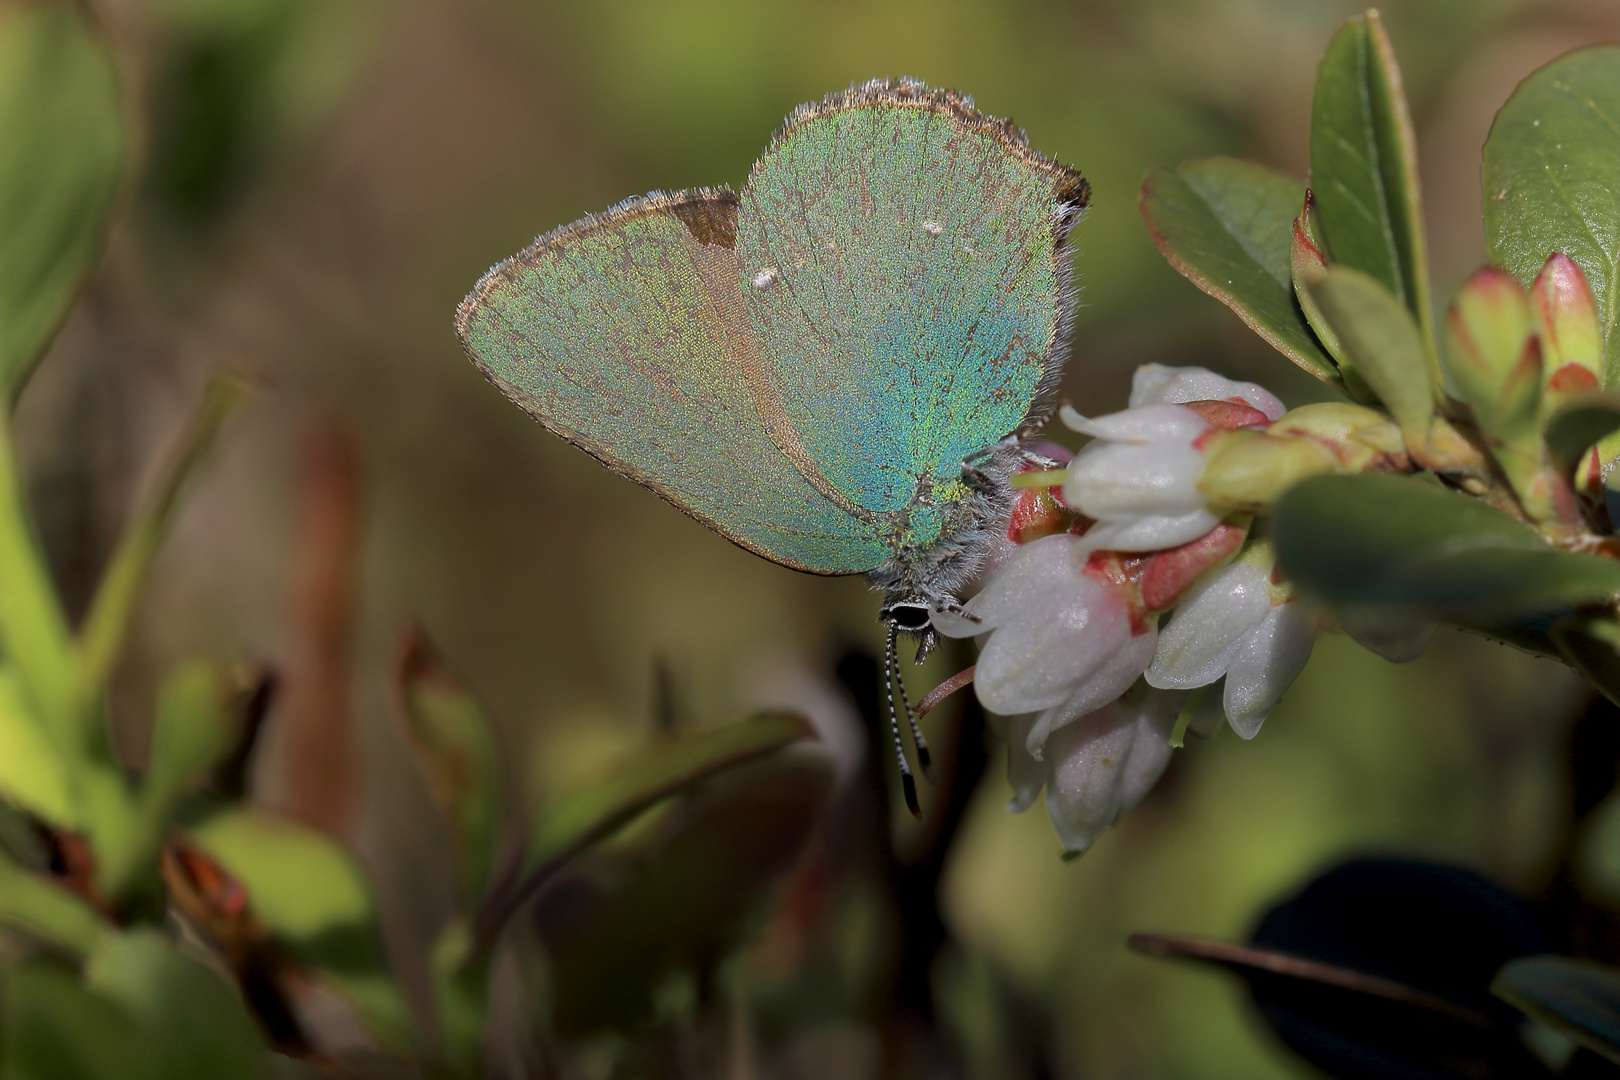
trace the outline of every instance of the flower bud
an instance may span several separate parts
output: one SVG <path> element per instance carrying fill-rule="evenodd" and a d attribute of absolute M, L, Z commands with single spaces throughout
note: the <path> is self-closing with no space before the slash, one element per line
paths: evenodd
<path fill-rule="evenodd" d="M 1594 295 L 1580 267 L 1566 255 L 1554 252 L 1547 260 L 1530 289 L 1531 305 L 1539 338 L 1544 371 L 1546 400 L 1543 409 L 1550 409 L 1574 394 L 1593 391 L 1601 388 L 1604 373 L 1602 332 Z"/>
<path fill-rule="evenodd" d="M 1446 318 L 1446 370 L 1460 397 L 1472 408 L 1476 420 L 1487 433 L 1510 442 L 1533 432 L 1540 403 L 1542 367 L 1540 350 L 1528 296 L 1516 279 L 1501 269 L 1487 266 L 1470 277 L 1459 292 Z"/>
<path fill-rule="evenodd" d="M 1270 433 L 1311 438 L 1324 446 L 1338 458 L 1342 471 L 1354 473 L 1373 470 L 1404 471 L 1410 467 L 1403 435 L 1400 428 L 1383 412 L 1346 402 L 1323 402 L 1295 408 L 1269 427 Z"/>
<path fill-rule="evenodd" d="M 1208 443 L 1208 458 L 1197 488 L 1212 504 L 1253 513 L 1265 510 L 1293 485 L 1311 476 L 1338 471 L 1339 461 L 1331 451 L 1313 439 L 1294 436 L 1245 431 L 1219 433 Z"/>
<path fill-rule="evenodd" d="M 1311 282 L 1325 276 L 1329 264 L 1321 241 L 1322 233 L 1316 219 L 1314 195 L 1308 188 L 1301 214 L 1294 219 L 1291 237 L 1290 261 L 1293 290 L 1310 327 L 1335 363 L 1344 366 L 1343 352 L 1336 335 L 1318 307 L 1307 286 Z"/>

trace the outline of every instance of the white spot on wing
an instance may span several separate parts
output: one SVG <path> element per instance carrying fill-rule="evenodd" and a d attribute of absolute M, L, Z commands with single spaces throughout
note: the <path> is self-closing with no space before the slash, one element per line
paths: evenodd
<path fill-rule="evenodd" d="M 925 220 L 922 224 L 922 230 L 929 235 L 935 237 L 941 235 L 943 231 L 943 227 L 939 222 L 931 220 Z"/>
<path fill-rule="evenodd" d="M 779 273 L 778 268 L 774 266 L 766 266 L 753 276 L 753 284 L 756 289 L 763 289 L 768 287 L 777 280 Z"/>

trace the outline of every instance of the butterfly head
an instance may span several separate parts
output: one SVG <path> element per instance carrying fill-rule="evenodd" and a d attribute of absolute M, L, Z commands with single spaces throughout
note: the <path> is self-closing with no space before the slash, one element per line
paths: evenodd
<path fill-rule="evenodd" d="M 915 662 L 920 663 L 939 644 L 939 636 L 932 624 L 932 607 L 926 600 L 908 598 L 887 602 L 879 613 L 879 619 L 890 631 L 891 637 L 902 633 L 920 636 Z"/>

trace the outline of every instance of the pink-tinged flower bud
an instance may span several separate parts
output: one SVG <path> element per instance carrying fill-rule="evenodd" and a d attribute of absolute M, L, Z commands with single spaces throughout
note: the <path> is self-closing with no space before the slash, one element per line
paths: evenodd
<path fill-rule="evenodd" d="M 1306 405 L 1292 410 L 1270 426 L 1269 433 L 1313 439 L 1333 453 L 1344 472 L 1383 471 L 1408 471 L 1410 466 L 1403 435 L 1398 425 L 1383 412 L 1346 402 L 1325 402 Z"/>
<path fill-rule="evenodd" d="M 1343 352 L 1336 335 L 1322 314 L 1307 285 L 1326 276 L 1329 264 L 1321 239 L 1322 234 L 1317 222 L 1313 192 L 1307 189 L 1301 214 L 1294 219 L 1291 236 L 1290 257 L 1291 280 L 1294 292 L 1309 325 L 1333 361 L 1343 367 Z"/>
<path fill-rule="evenodd" d="M 1235 432 L 1209 443 L 1209 459 L 1197 487 L 1210 503 L 1221 507 L 1253 513 L 1265 510 L 1293 485 L 1308 477 L 1339 471 L 1339 462 L 1332 452 L 1313 439 L 1256 432 Z"/>
<path fill-rule="evenodd" d="M 1185 591 L 1206 573 L 1225 562 L 1238 552 L 1248 535 L 1248 518 L 1240 516 L 1235 521 L 1222 523 L 1203 537 L 1179 547 L 1155 553 L 1148 558 L 1138 585 L 1142 606 L 1148 612 L 1162 611 L 1174 605 Z"/>
<path fill-rule="evenodd" d="M 1511 442 L 1534 432 L 1540 404 L 1542 369 L 1540 349 L 1528 294 L 1510 274 L 1493 266 L 1477 271 L 1463 284 L 1445 322 L 1446 370 L 1460 397 L 1472 408 L 1476 420 L 1487 433 Z"/>
<path fill-rule="evenodd" d="M 1270 711 L 1306 666 L 1316 635 L 1302 604 L 1276 585 L 1270 547 L 1256 543 L 1243 558 L 1211 574 L 1187 596 L 1163 630 L 1146 677 L 1149 685 L 1165 689 L 1189 690 L 1224 679 L 1223 708 L 1232 729 L 1244 739 L 1254 738 Z"/>
<path fill-rule="evenodd" d="M 1405 471 L 1411 467 L 1400 428 L 1383 413 L 1351 403 L 1310 404 L 1288 412 L 1263 433 L 1235 432 L 1213 436 L 1206 441 L 1207 465 L 1198 487 L 1212 504 L 1253 513 L 1265 510 L 1293 485 L 1312 475 L 1372 471 Z"/>
<path fill-rule="evenodd" d="M 1600 389 L 1604 377 L 1603 338 L 1594 295 L 1579 265 L 1562 253 L 1553 253 L 1530 288 L 1530 298 L 1541 349 L 1549 408 L 1573 395 Z"/>

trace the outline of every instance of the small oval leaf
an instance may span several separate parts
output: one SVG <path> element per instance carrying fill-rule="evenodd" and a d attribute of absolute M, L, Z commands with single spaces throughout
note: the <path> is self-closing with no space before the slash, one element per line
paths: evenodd
<path fill-rule="evenodd" d="M 190 841 L 244 889 L 247 908 L 295 960 L 349 1001 L 374 1035 L 391 1047 L 408 1052 L 420 1049 L 417 1024 L 387 965 L 371 886 L 355 859 L 336 841 L 305 824 L 259 812 L 235 809 L 220 811 L 191 830 Z"/>
<path fill-rule="evenodd" d="M 1265 167 L 1220 156 L 1186 163 L 1175 169 L 1157 168 L 1145 176 L 1138 206 L 1153 240 L 1170 263 L 1200 289 L 1227 305 L 1252 329 L 1300 367 L 1326 382 L 1339 383 L 1337 368 L 1317 340 L 1296 303 L 1293 293 L 1290 259 L 1292 221 L 1304 200 L 1304 185 Z"/>
<path fill-rule="evenodd" d="M 99 259 L 107 231 L 107 219 L 122 172 L 125 142 L 117 74 L 106 46 L 78 4 L 17 3 L 0 6 L 0 133 L 7 150 L 0 158 L 0 310 L 0 396 L 13 401 Z"/>
<path fill-rule="evenodd" d="M 1375 10 L 1350 20 L 1333 39 L 1319 69 L 1313 101 L 1310 137 L 1311 183 L 1331 262 L 1369 274 L 1400 301 L 1421 327 L 1431 381 L 1439 387 L 1438 357 L 1434 354 L 1426 253 L 1414 134 L 1391 44 Z"/>
<path fill-rule="evenodd" d="M 1620 268 L 1620 45 L 1605 45 L 1575 51 L 1539 69 L 1520 84 L 1497 115 L 1483 150 L 1482 183 L 1485 225 L 1492 261 L 1529 285 L 1552 252 L 1563 252 L 1580 266 L 1596 299 L 1605 345 L 1608 384 L 1620 377 L 1620 345 L 1615 332 L 1620 301 L 1616 270 Z"/>
<path fill-rule="evenodd" d="M 1409 444 L 1426 438 L 1435 406 L 1425 358 L 1425 350 L 1419 327 L 1399 301 L 1372 276 L 1353 269 L 1333 267 L 1322 277 L 1306 285 L 1326 322 L 1331 326 L 1350 364 L 1399 423 Z"/>
<path fill-rule="evenodd" d="M 424 634 L 408 629 L 400 645 L 396 672 L 401 716 L 409 743 L 433 799 L 455 832 L 461 869 L 463 899 L 470 905 L 482 899 L 494 858 L 500 807 L 498 758 L 493 729 L 480 703 L 447 671 Z"/>
<path fill-rule="evenodd" d="M 1604 558 L 1558 550 L 1547 545 L 1532 531 L 1475 499 L 1412 477 L 1367 474 L 1312 478 L 1294 487 L 1277 504 L 1273 525 L 1279 565 L 1303 591 L 1332 606 L 1388 609 L 1459 621 L 1484 620 L 1550 612 L 1609 599 L 1620 592 L 1620 563 Z"/>

